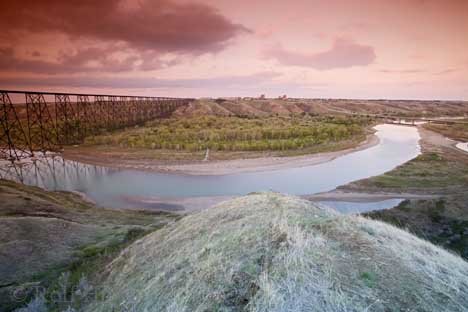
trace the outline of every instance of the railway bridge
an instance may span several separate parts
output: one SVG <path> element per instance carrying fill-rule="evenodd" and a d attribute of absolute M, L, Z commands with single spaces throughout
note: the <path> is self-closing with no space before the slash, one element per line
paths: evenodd
<path fill-rule="evenodd" d="M 59 151 L 66 145 L 82 143 L 85 137 L 95 135 L 105 130 L 112 130 L 137 125 L 154 119 L 168 117 L 178 108 L 189 104 L 194 99 L 180 98 L 117 95 L 63 93 L 0 90 L 0 158 L 14 160 L 34 156 L 34 152 Z"/>

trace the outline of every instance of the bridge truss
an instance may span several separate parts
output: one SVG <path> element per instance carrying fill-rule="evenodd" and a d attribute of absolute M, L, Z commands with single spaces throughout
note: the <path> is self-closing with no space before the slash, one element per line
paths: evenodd
<path fill-rule="evenodd" d="M 0 158 L 14 160 L 34 156 L 35 152 L 60 151 L 64 145 L 77 144 L 82 143 L 85 137 L 95 135 L 104 130 L 113 130 L 136 125 L 159 118 L 169 117 L 177 108 L 187 105 L 193 99 L 181 98 L 128 96 L 84 94 L 60 93 L 0 90 Z"/>

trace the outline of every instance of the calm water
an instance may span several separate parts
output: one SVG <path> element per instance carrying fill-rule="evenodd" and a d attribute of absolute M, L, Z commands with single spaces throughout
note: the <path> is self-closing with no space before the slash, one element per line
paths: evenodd
<path fill-rule="evenodd" d="M 392 125 L 380 125 L 376 127 L 380 143 L 374 147 L 337 158 L 327 163 L 306 167 L 254 173 L 245 173 L 217 176 L 191 176 L 153 173 L 131 170 L 122 170 L 86 165 L 72 161 L 67 161 L 60 158 L 42 158 L 34 164 L 29 162 L 20 167 L 2 167 L 1 176 L 8 179 L 21 180 L 26 184 L 39 186 L 51 190 L 81 191 L 98 204 L 104 206 L 122 208 L 136 205 L 130 203 L 129 199 L 160 197 L 184 197 L 240 195 L 255 191 L 270 190 L 297 195 L 310 194 L 332 190 L 338 186 L 357 180 L 381 174 L 415 157 L 420 153 L 419 136 L 416 128 L 412 127 Z"/>

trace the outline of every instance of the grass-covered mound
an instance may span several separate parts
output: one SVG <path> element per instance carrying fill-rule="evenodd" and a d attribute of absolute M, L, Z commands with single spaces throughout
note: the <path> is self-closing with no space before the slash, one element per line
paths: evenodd
<path fill-rule="evenodd" d="M 108 295 L 104 300 L 95 302 L 87 307 L 87 311 L 108 311 L 125 309 L 129 311 L 425 311 L 464 311 L 468 306 L 468 263 L 444 250 L 390 225 L 356 216 L 339 215 L 307 201 L 274 193 L 261 193 L 238 198 L 185 218 L 137 241 L 130 246 L 107 267 L 103 287 Z"/>

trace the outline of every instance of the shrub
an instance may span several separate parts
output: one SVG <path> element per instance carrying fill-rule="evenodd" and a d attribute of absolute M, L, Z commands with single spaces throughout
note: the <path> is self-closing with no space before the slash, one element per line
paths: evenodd
<path fill-rule="evenodd" d="M 222 117 L 205 116 L 189 118 L 174 118 L 148 123 L 145 128 L 131 129 L 118 133 L 103 135 L 86 141 L 90 144 L 99 144 L 116 145 L 133 148 L 144 148 L 178 150 L 197 151 L 209 148 L 215 150 L 244 151 L 280 150 L 287 150 L 300 149 L 323 143 L 352 139 L 353 137 L 365 135 L 364 129 L 370 120 L 354 117 L 350 118 L 328 117 L 313 117 L 309 116 L 295 117 L 244 118 L 236 117 Z"/>

